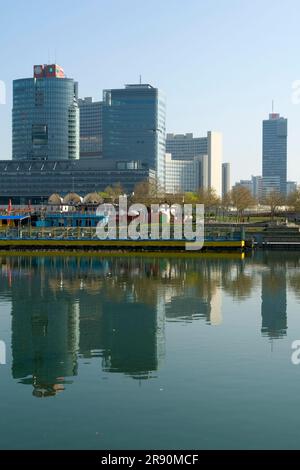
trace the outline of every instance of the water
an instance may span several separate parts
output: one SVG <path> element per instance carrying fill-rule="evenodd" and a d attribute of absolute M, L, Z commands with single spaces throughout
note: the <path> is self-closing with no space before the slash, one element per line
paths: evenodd
<path fill-rule="evenodd" d="M 1 257 L 0 288 L 0 345 L 6 345 L 6 365 L 0 365 L 0 449 L 219 449 L 300 448 L 300 367 L 291 363 L 291 343 L 300 337 L 300 253 L 256 253 L 253 257 L 242 259 L 241 255 L 194 257 L 79 257 L 73 256 Z"/>

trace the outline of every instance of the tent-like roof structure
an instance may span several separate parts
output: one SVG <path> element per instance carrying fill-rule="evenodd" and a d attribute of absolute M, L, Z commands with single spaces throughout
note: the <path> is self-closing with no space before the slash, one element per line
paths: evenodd
<path fill-rule="evenodd" d="M 48 200 L 48 204 L 58 205 L 62 204 L 63 200 L 61 196 L 59 194 L 55 193 L 51 195 Z"/>
<path fill-rule="evenodd" d="M 76 193 L 70 192 L 72 193 L 68 193 L 63 199 L 63 203 L 66 204 L 72 205 L 73 204 L 78 204 L 82 202 L 82 198 Z"/>
<path fill-rule="evenodd" d="M 99 193 L 94 192 L 86 195 L 83 200 L 83 203 L 88 204 L 101 204 L 103 201 L 102 197 L 98 194 Z"/>

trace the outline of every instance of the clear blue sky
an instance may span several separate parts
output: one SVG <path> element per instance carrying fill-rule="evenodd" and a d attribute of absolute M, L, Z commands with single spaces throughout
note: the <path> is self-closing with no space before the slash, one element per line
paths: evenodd
<path fill-rule="evenodd" d="M 176 0 L 54 0 L 50 2 L 15 0 L 7 2 L 0 0 L 0 80 L 5 82 L 7 89 L 7 104 L 0 106 L 0 159 L 11 159 L 11 83 L 13 79 L 32 76 L 32 64 L 52 62 L 55 58 L 69 76 L 79 81 L 80 96 L 91 96 L 101 98 L 103 89 L 138 81 L 140 73 L 143 80 L 163 89 L 167 97 L 167 131 L 172 132 L 192 132 L 196 135 L 203 135 L 208 130 L 222 130 L 224 137 L 224 160 L 232 163 L 232 179 L 248 178 L 252 174 L 261 174 L 261 122 L 270 112 L 272 97 L 275 101 L 275 110 L 289 118 L 288 158 L 288 178 L 300 181 L 300 105 L 293 104 L 291 98 L 293 81 L 300 80 L 300 0 Z"/>

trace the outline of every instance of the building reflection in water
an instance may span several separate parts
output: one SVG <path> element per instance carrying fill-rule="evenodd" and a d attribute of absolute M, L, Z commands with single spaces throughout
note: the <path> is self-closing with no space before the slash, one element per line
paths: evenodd
<path fill-rule="evenodd" d="M 53 296 L 48 287 L 48 276 L 44 263 L 39 264 L 32 261 L 30 276 L 23 279 L 20 275 L 11 283 L 12 301 L 12 374 L 14 378 L 25 384 L 32 384 L 35 397 L 44 397 L 56 395 L 60 391 L 64 390 L 64 385 L 67 377 L 71 377 L 77 375 L 77 354 L 79 342 L 79 306 L 77 302 L 69 303 L 61 296 Z M 18 267 L 22 270 L 22 264 Z"/>
<path fill-rule="evenodd" d="M 193 279 L 188 279 L 182 284 L 181 288 L 166 287 L 164 295 L 166 318 L 170 321 L 178 321 L 191 322 L 198 319 L 203 319 L 209 324 L 214 325 L 218 325 L 222 323 L 222 293 L 220 281 L 220 272 L 218 278 L 212 278 L 212 273 L 209 269 L 204 278 L 200 273 L 194 273 Z"/>
<path fill-rule="evenodd" d="M 68 377 L 77 375 L 77 356 L 79 333 L 79 312 L 76 305 L 53 305 L 50 301 L 48 306 L 40 304 L 41 311 L 30 312 L 26 307 L 23 311 L 14 305 L 12 313 L 12 347 L 13 355 L 12 374 L 14 379 L 20 379 L 21 383 L 33 385 L 33 394 L 38 397 L 52 396 L 63 390 Z"/>
<path fill-rule="evenodd" d="M 261 313 L 262 317 L 262 334 L 272 338 L 279 338 L 285 335 L 287 327 L 286 304 L 287 262 L 281 258 L 268 260 L 265 255 L 257 254 L 254 259 L 229 258 L 176 258 L 114 257 L 110 258 L 86 257 L 4 257 L 0 259 L 1 267 L 0 299 L 10 299 L 12 306 L 12 375 L 22 383 L 32 385 L 34 395 L 38 397 L 55 395 L 76 377 L 78 358 L 99 360 L 99 365 L 104 372 L 125 374 L 133 378 L 144 379 L 154 377 L 161 366 L 165 353 L 165 321 L 191 322 L 200 319 L 213 326 L 222 324 L 222 298 L 223 292 L 234 300 L 243 301 L 251 296 L 253 289 L 258 289 L 261 281 L 262 291 Z"/>
<path fill-rule="evenodd" d="M 269 268 L 269 271 L 262 273 L 261 306 L 262 325 L 261 329 L 262 335 L 274 339 L 284 337 L 287 331 L 287 266 L 286 259 L 279 255 L 273 254 L 272 258 L 272 262 L 268 263 L 268 256 L 267 253 L 264 257 L 264 261 Z"/>
<path fill-rule="evenodd" d="M 107 372 L 120 372 L 135 378 L 143 379 L 148 378 L 157 370 L 164 354 L 164 320 L 161 316 L 161 311 L 154 305 L 149 305 L 133 301 L 127 289 L 123 287 L 123 292 L 116 292 L 115 299 L 107 297 L 106 289 L 101 289 L 100 294 L 96 295 L 92 304 L 88 305 L 82 294 L 80 298 L 80 334 L 79 353 L 85 358 L 102 357 L 102 369 Z"/>

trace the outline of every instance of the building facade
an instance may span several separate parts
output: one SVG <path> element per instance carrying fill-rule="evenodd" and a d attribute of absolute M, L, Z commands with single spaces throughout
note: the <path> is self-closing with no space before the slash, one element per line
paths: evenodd
<path fill-rule="evenodd" d="M 168 133 L 166 139 L 166 152 L 171 153 L 174 160 L 192 160 L 196 156 L 203 155 L 207 155 L 208 151 L 208 141 L 207 137 L 194 137 L 192 133 L 182 134 L 178 134 Z"/>
<path fill-rule="evenodd" d="M 230 163 L 222 163 L 222 196 L 223 198 L 230 192 L 231 188 L 230 169 Z"/>
<path fill-rule="evenodd" d="M 262 201 L 261 200 L 263 196 L 263 180 L 262 176 L 253 176 L 251 177 L 252 183 L 252 194 L 254 198 L 258 201 Z"/>
<path fill-rule="evenodd" d="M 234 187 L 242 187 L 246 189 L 252 194 L 253 194 L 253 185 L 252 180 L 240 180 L 240 181 L 235 183 Z"/>
<path fill-rule="evenodd" d="M 257 201 L 261 201 L 263 196 L 263 180 L 262 176 L 255 176 L 251 175 L 251 180 L 240 180 L 239 182 L 235 183 L 235 187 L 240 186 L 244 187 L 244 188 L 248 189 L 251 194 Z"/>
<path fill-rule="evenodd" d="M 77 100 L 78 102 L 80 113 L 80 158 L 89 157 L 93 157 L 102 158 L 102 113 L 103 107 L 101 101 L 95 101 L 90 97 L 85 97 L 87 98 Z"/>
<path fill-rule="evenodd" d="M 271 191 L 275 191 L 284 195 L 286 194 L 287 172 L 287 120 L 276 113 L 271 113 L 268 120 L 263 120 L 263 138 L 262 161 L 263 191 L 264 195 Z"/>
<path fill-rule="evenodd" d="M 70 192 L 75 192 L 82 196 L 92 192 L 104 191 L 105 188 L 116 183 L 120 183 L 127 194 L 129 194 L 133 191 L 136 184 L 142 182 L 155 178 L 155 173 L 151 170 L 143 167 L 135 162 L 112 162 L 94 158 L 82 158 L 82 159 L 71 161 L 12 161 L 4 160 L 0 161 L 0 185 L 1 189 L 0 200 L 0 204 L 7 204 L 10 198 L 13 204 L 18 204 L 27 205 L 29 201 L 33 204 L 39 204 L 46 201 L 51 194 L 57 193 L 63 196 Z"/>
<path fill-rule="evenodd" d="M 133 161 L 138 161 L 145 166 L 154 170 L 161 185 L 164 186 L 165 140 L 165 126 L 166 112 L 164 95 L 157 89 L 148 84 L 138 84 L 134 85 L 127 85 L 122 89 L 103 90 L 103 158 L 113 161 L 122 160 Z"/>
<path fill-rule="evenodd" d="M 203 155 L 207 155 L 208 161 L 208 188 L 213 188 L 220 197 L 222 193 L 222 147 L 223 149 L 222 140 L 222 134 L 218 132 L 209 131 L 206 137 L 193 137 L 193 133 L 183 134 L 167 134 L 166 145 L 167 153 L 171 153 L 174 160 L 193 160 L 193 158 Z"/>
<path fill-rule="evenodd" d="M 33 78 L 13 80 L 12 140 L 12 159 L 17 160 L 74 160 L 79 158 L 79 111 L 77 101 L 77 85 L 72 78 L 66 78 L 63 69 L 55 64 L 52 65 L 35 65 Z"/>
<path fill-rule="evenodd" d="M 297 189 L 297 183 L 294 181 L 288 181 L 287 184 L 287 196 L 291 194 L 292 193 L 294 193 Z"/>
<path fill-rule="evenodd" d="M 195 192 L 199 190 L 199 188 L 208 188 L 208 159 L 206 155 L 199 156 L 189 160 L 185 160 L 173 159 L 171 154 L 166 153 L 165 166 L 165 186 L 166 192 L 172 194 L 188 192 Z"/>

